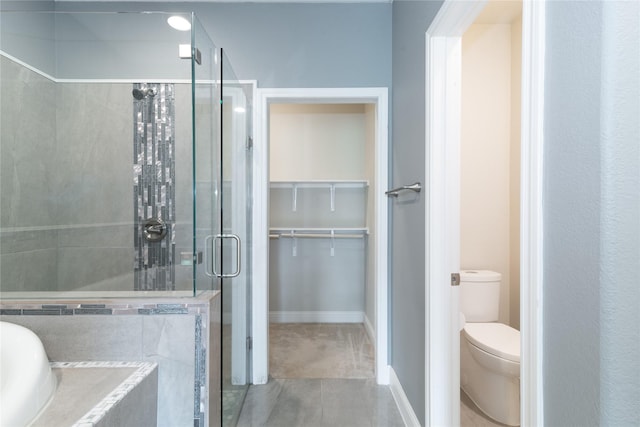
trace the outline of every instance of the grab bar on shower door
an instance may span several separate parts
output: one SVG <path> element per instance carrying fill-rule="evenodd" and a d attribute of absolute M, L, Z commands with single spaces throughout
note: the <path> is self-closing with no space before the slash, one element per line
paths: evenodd
<path fill-rule="evenodd" d="M 422 188 L 420 182 L 416 182 L 414 183 L 409 185 L 405 185 L 385 192 L 386 195 L 392 197 L 398 197 L 399 193 L 403 191 L 412 191 L 416 193 L 420 193 Z"/>

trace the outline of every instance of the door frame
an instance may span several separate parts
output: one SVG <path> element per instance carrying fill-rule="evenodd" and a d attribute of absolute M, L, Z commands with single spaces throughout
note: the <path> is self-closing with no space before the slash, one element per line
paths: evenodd
<path fill-rule="evenodd" d="M 267 384 L 269 369 L 269 308 L 268 304 L 269 252 L 269 104 L 274 103 L 369 103 L 376 105 L 375 171 L 375 181 L 370 187 L 369 197 L 374 197 L 375 222 L 374 226 L 376 239 L 375 252 L 375 331 L 375 362 L 376 380 L 378 384 L 389 384 L 388 337 L 388 203 L 384 192 L 387 188 L 388 180 L 388 88 L 266 88 L 257 90 L 256 97 L 255 134 L 253 152 L 253 202 L 252 317 L 253 350 L 252 355 L 252 384 Z"/>
<path fill-rule="evenodd" d="M 426 33 L 426 175 L 430 181 L 429 204 L 426 219 L 428 234 L 426 241 L 426 317 L 425 381 L 426 387 L 425 417 L 428 425 L 459 425 L 459 357 L 458 290 L 449 285 L 449 274 L 459 270 L 459 175 L 461 52 L 461 36 L 481 11 L 486 1 L 464 2 L 446 0 Z M 521 426 L 543 425 L 543 309 L 542 305 L 543 241 L 543 217 L 542 213 L 545 15 L 545 0 L 523 0 L 522 28 L 521 203 L 520 225 L 521 277 Z"/>

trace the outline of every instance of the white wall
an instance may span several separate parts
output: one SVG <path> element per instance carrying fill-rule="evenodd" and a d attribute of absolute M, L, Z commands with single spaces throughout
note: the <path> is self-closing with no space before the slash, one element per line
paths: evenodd
<path fill-rule="evenodd" d="M 366 179 L 365 170 L 365 123 L 364 104 L 275 104 L 270 107 L 270 181 L 305 180 L 347 180 Z"/>
<path fill-rule="evenodd" d="M 520 330 L 520 185 L 521 129 L 521 88 L 522 74 L 521 70 L 522 52 L 522 19 L 521 15 L 511 23 L 511 134 L 510 157 L 510 275 L 509 303 L 510 311 L 510 325 Z"/>
<path fill-rule="evenodd" d="M 485 269 L 497 271 L 502 275 L 500 303 L 500 321 L 519 327 L 519 300 L 516 313 L 511 313 L 512 299 L 510 295 L 519 285 L 519 232 L 519 120 L 513 120 L 519 116 L 512 108 L 513 103 L 519 105 L 519 86 L 519 79 L 512 77 L 515 59 L 512 53 L 513 33 L 511 24 L 473 24 L 464 35 L 462 43 L 462 122 L 461 145 L 461 269 Z"/>

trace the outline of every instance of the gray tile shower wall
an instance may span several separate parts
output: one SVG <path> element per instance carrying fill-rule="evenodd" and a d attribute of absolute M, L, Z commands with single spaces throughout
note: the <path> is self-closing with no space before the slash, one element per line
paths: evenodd
<path fill-rule="evenodd" d="M 58 230 L 58 246 L 57 257 L 58 265 L 57 288 L 49 290 L 75 290 L 132 272 L 133 239 L 131 226 L 133 219 L 131 176 L 133 129 L 132 122 L 131 85 L 120 83 L 56 83 L 56 125 L 54 154 L 56 166 L 53 172 L 53 197 L 56 208 L 54 222 Z"/>
<path fill-rule="evenodd" d="M 63 301 L 59 302 L 27 301 L 16 302 L 4 300 L 0 302 L 0 320 L 22 325 L 34 331 L 41 339 L 50 360 L 63 362 L 84 361 L 147 361 L 158 363 L 158 426 L 170 427 L 215 425 L 219 419 L 220 339 L 220 300 L 218 292 L 209 292 L 199 297 L 167 300 L 158 298 L 99 301 Z"/>
<path fill-rule="evenodd" d="M 57 267 L 57 233 L 50 228 L 55 224 L 55 201 L 51 196 L 53 188 L 53 171 L 55 167 L 55 158 L 51 155 L 55 150 L 55 83 L 21 66 L 2 56 L 0 60 L 1 87 L 0 108 L 2 123 L 0 130 L 1 160 L 0 175 L 1 190 L 0 195 L 0 261 L 2 265 L 0 272 L 0 290 L 30 290 L 44 282 L 56 287 Z M 29 167 L 17 167 L 20 163 Z"/>
<path fill-rule="evenodd" d="M 2 186 L 0 194 L 0 291 L 63 291 L 84 289 L 88 287 L 106 290 L 133 290 L 133 276 L 123 280 L 113 279 L 133 275 L 134 256 L 133 155 L 134 136 L 132 84 L 128 83 L 108 83 L 60 82 L 25 67 L 0 55 L 1 91 L 0 110 L 3 120 L 0 135 L 1 154 L 0 181 Z M 175 84 L 176 118 L 175 125 L 176 253 L 193 251 L 192 134 L 190 84 Z M 176 267 L 176 289 L 191 289 L 192 277 L 190 267 Z"/>

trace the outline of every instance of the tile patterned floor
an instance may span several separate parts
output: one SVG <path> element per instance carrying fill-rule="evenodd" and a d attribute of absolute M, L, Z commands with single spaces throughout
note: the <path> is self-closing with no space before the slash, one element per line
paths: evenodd
<path fill-rule="evenodd" d="M 375 385 L 373 348 L 362 325 L 352 324 L 271 324 L 270 329 L 270 371 L 272 375 L 268 384 L 251 386 L 244 402 L 237 427 L 370 427 L 374 426 L 395 427 L 405 426 L 388 386 Z M 461 427 L 504 427 L 483 414 L 461 390 Z"/>
<path fill-rule="evenodd" d="M 461 389 L 460 393 L 461 397 L 461 402 L 460 417 L 461 427 L 504 427 L 506 426 L 493 420 L 483 413 Z"/>
<path fill-rule="evenodd" d="M 238 423 L 238 427 L 255 427 L 259 426 L 278 427 L 360 427 L 379 426 L 400 427 L 404 424 L 388 386 L 377 386 L 374 377 L 374 349 L 362 324 L 275 324 L 270 324 L 270 370 L 272 377 L 267 385 L 250 386 Z"/>
<path fill-rule="evenodd" d="M 259 426 L 272 427 L 365 427 L 376 426 L 403 427 L 404 423 L 388 387 L 375 385 L 375 379 L 271 379 L 267 385 L 250 387 L 237 427 L 255 427 Z"/>
<path fill-rule="evenodd" d="M 363 325 L 359 324 L 337 324 L 315 323 L 296 324 L 290 323 L 272 323 L 270 327 L 270 373 L 273 378 L 281 379 L 286 378 L 317 378 L 321 379 L 334 378 L 374 378 L 374 349 Z"/>

